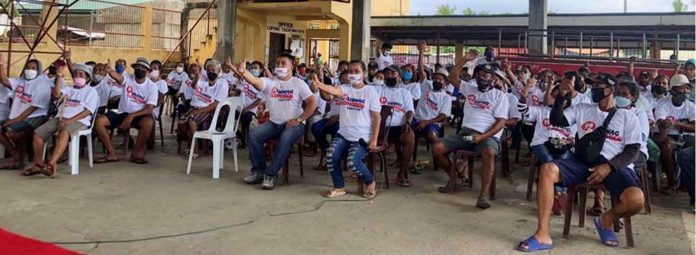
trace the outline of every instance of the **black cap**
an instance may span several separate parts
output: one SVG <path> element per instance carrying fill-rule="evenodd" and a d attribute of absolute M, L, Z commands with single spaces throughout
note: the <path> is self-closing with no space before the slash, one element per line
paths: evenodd
<path fill-rule="evenodd" d="M 641 71 L 639 75 L 639 77 L 649 77 L 649 73 L 646 71 Z"/>
<path fill-rule="evenodd" d="M 389 70 L 394 71 L 399 73 L 401 72 L 401 68 L 400 68 L 396 65 L 392 65 L 385 67 L 383 71 L 385 71 L 385 72 Z"/>
<path fill-rule="evenodd" d="M 495 74 L 495 70 L 493 66 L 494 65 L 488 64 L 482 64 L 477 66 L 476 66 L 474 70 L 474 74 L 476 74 L 480 71 L 482 70 L 492 74 Z"/>
<path fill-rule="evenodd" d="M 600 73 L 596 80 L 595 79 L 595 84 L 606 84 L 610 86 L 614 86 L 618 84 L 618 79 L 614 76 L 610 74 L 604 73 Z"/>

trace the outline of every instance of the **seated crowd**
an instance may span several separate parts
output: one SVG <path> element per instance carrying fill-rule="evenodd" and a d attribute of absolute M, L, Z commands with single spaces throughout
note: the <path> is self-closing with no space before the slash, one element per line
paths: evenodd
<path fill-rule="evenodd" d="M 537 186 L 538 224 L 536 232 L 516 247 L 523 252 L 553 248 L 549 227 L 550 218 L 564 203 L 566 189 L 582 183 L 602 184 L 618 201 L 610 210 L 603 210 L 601 189 L 597 190 L 593 212 L 598 233 L 604 245 L 617 246 L 619 241 L 611 228 L 616 219 L 636 214 L 643 208 L 645 202 L 639 175 L 648 172 L 654 175 L 664 172 L 667 178 L 667 191 L 681 188 L 688 191 L 692 208 L 694 204 L 694 135 L 695 123 L 694 86 L 696 60 L 691 59 L 669 77 L 654 71 L 641 71 L 635 79 L 632 58 L 626 71 L 617 74 L 597 73 L 587 66 L 561 73 L 548 69 L 535 70 L 526 64 L 514 67 L 505 59 L 497 60 L 489 47 L 479 59 L 477 51 L 470 51 L 452 66 L 426 66 L 424 56 L 427 44 L 419 43 L 418 65 L 396 66 L 390 55 L 391 45 L 383 44 L 375 62 L 341 61 L 336 70 L 330 70 L 327 64 L 307 67 L 287 52 L 273 60 L 272 70 L 260 62 L 240 62 L 208 60 L 202 65 L 179 63 L 169 74 L 163 74 L 163 62 L 138 58 L 131 66 L 133 73 L 126 73 L 127 62 L 121 58 L 114 63 L 72 63 L 70 51 L 44 71 L 41 61 L 29 59 L 18 78 L 9 78 L 4 61 L 0 62 L 0 142 L 11 157 L 0 169 L 20 169 L 23 176 L 41 174 L 53 177 L 72 135 L 83 129 L 93 128 L 106 153 L 94 163 L 119 162 L 112 139 L 115 130 L 127 136 L 121 147 L 130 147 L 130 128 L 139 130 L 130 155 L 130 162 L 146 164 L 147 143 L 154 137 L 154 125 L 162 117 L 164 101 L 170 100 L 175 105 L 172 117 L 178 120 L 177 131 L 184 141 L 190 143 L 191 133 L 220 125 L 211 121 L 218 104 L 231 96 L 241 97 L 242 108 L 238 110 L 240 147 L 248 147 L 251 170 L 244 182 L 251 185 L 260 184 L 263 189 L 273 189 L 279 172 L 297 142 L 306 139 L 307 143 L 300 153 L 310 156 L 320 153 L 321 159 L 315 170 L 328 170 L 333 186 L 322 195 L 331 199 L 347 194 L 343 173 L 344 167 L 363 184 L 362 197 L 373 198 L 378 193 L 375 178 L 365 162 L 369 153 L 379 150 L 378 141 L 381 126 L 388 128 L 388 144 L 396 153 L 397 183 L 405 188 L 413 185 L 406 172 L 415 165 L 413 158 L 418 138 L 422 136 L 431 149 L 433 168 L 444 170 L 450 179 L 438 191 L 450 192 L 471 181 L 464 172 L 473 171 L 465 165 L 452 167 L 451 154 L 460 151 L 470 152 L 481 158 L 481 187 L 476 207 L 490 209 L 489 193 L 494 182 L 496 158 L 503 152 L 502 141 L 512 140 L 512 147 L 518 148 L 524 137 L 539 169 Z M 31 143 L 34 165 L 24 168 L 24 148 Z M 458 119 L 456 133 L 444 135 L 445 125 Z M 381 108 L 389 105 L 393 110 L 386 123 L 382 123 Z M 52 156 L 45 161 L 44 146 L 54 137 Z M 278 143 L 269 151 L 267 144 L 271 139 Z M 69 74 L 73 84 L 67 85 L 64 76 Z M 196 159 L 200 153 L 197 146 L 193 151 Z"/>

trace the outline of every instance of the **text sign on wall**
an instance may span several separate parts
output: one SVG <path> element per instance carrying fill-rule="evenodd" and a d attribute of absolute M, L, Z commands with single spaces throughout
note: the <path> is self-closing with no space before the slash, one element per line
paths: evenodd
<path fill-rule="evenodd" d="M 280 22 L 279 21 L 278 26 L 267 26 L 267 29 L 270 31 L 286 32 L 291 33 L 297 33 L 304 34 L 304 30 L 300 29 L 296 29 L 292 23 L 284 22 Z"/>

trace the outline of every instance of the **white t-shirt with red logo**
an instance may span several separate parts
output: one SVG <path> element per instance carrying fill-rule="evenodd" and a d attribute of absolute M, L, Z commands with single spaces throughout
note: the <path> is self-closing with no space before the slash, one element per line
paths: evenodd
<path fill-rule="evenodd" d="M 270 113 L 270 121 L 276 124 L 283 124 L 300 116 L 303 113 L 302 102 L 312 96 L 313 94 L 305 82 L 295 77 L 291 77 L 289 80 L 285 81 L 280 80 L 274 77 L 275 78 L 261 78 L 263 82 L 263 86 L 262 90 L 268 100 L 267 108 Z"/>
<path fill-rule="evenodd" d="M 404 118 L 407 112 L 411 111 L 412 113 L 414 110 L 413 101 L 410 92 L 403 88 L 395 87 L 385 87 L 380 89 L 379 90 L 379 100 L 381 105 L 388 105 L 393 107 L 393 113 L 389 123 L 386 124 L 386 126 L 391 127 L 395 127 L 402 126 L 406 123 Z"/>
<path fill-rule="evenodd" d="M 233 88 L 234 86 L 238 84 L 238 78 L 234 76 L 235 75 L 231 72 L 229 73 L 222 73 L 218 79 L 223 79 L 227 84 L 229 88 Z"/>
<path fill-rule="evenodd" d="M 110 90 L 111 97 L 119 96 L 122 95 L 123 88 L 123 84 L 120 84 L 115 80 L 109 76 L 105 77 L 104 80 L 106 80 L 106 84 L 107 86 Z M 124 82 L 131 77 L 124 74 L 123 74 Z"/>
<path fill-rule="evenodd" d="M 673 105 L 671 97 L 665 97 L 656 102 L 655 115 L 656 120 L 670 120 L 674 122 L 679 122 L 680 120 L 687 119 L 690 121 L 695 121 L 695 104 L 687 100 L 686 99 L 682 105 L 678 107 Z M 672 127 L 667 127 L 667 135 L 679 135 L 679 130 Z M 684 132 L 684 134 L 694 135 L 694 133 L 688 133 Z"/>
<path fill-rule="evenodd" d="M 33 106 L 37 108 L 34 112 L 27 117 L 28 118 L 43 116 L 47 115 L 51 97 L 51 82 L 46 76 L 41 75 L 33 79 L 28 81 L 21 78 L 11 78 L 9 79 L 12 89 L 14 92 L 14 98 L 10 110 L 9 118 L 13 119 L 19 116 L 24 111 Z"/>
<path fill-rule="evenodd" d="M 515 107 L 519 101 L 518 97 L 511 93 L 505 93 L 505 94 L 509 101 L 508 102 L 508 119 L 514 119 L 521 120 L 522 118 L 521 114 L 517 108 Z"/>
<path fill-rule="evenodd" d="M 0 121 L 6 120 L 9 116 L 10 112 L 10 100 L 13 96 L 13 92 L 11 90 L 4 86 L 0 86 Z"/>
<path fill-rule="evenodd" d="M 260 99 L 260 95 L 261 96 L 254 86 L 250 84 L 245 81 L 242 81 L 241 91 L 242 91 L 241 95 L 243 100 L 243 108 L 247 107 L 253 103 L 258 99 Z M 253 107 L 253 108 L 249 110 L 250 112 L 257 113 L 257 107 Z"/>
<path fill-rule="evenodd" d="M 379 70 L 382 70 L 389 66 L 393 65 L 394 61 L 390 54 L 390 56 L 387 56 L 383 55 L 380 51 L 377 61 L 378 66 Z"/>
<path fill-rule="evenodd" d="M 109 78 L 103 78 L 97 85 L 93 86 L 99 98 L 99 107 L 106 106 L 110 97 L 112 96 L 111 93 L 111 87 L 109 87 L 108 82 Z"/>
<path fill-rule="evenodd" d="M 166 94 L 168 91 L 168 86 L 166 81 L 161 79 L 155 82 L 154 80 L 153 83 L 157 86 L 158 90 L 158 96 L 159 98 L 159 94 Z M 158 106 L 153 109 L 153 118 L 156 119 L 159 117 L 160 105 L 156 105 Z"/>
<path fill-rule="evenodd" d="M 186 100 L 191 100 L 193 96 L 194 92 L 193 87 L 195 85 L 203 84 L 206 82 L 202 80 L 185 80 L 182 84 L 182 85 L 179 89 L 178 93 L 182 94 Z M 193 83 L 195 82 L 196 84 Z"/>
<path fill-rule="evenodd" d="M 471 129 L 481 133 L 484 133 L 491 129 L 497 120 L 495 119 L 507 119 L 509 112 L 509 100 L 502 91 L 495 89 L 491 89 L 485 92 L 479 90 L 475 78 L 468 83 L 461 85 L 460 93 L 467 99 L 464 105 L 462 127 Z M 495 135 L 498 139 L 502 134 L 502 130 Z"/>
<path fill-rule="evenodd" d="M 193 96 L 191 102 L 191 106 L 199 108 L 206 107 L 215 102 L 216 101 L 220 102 L 221 101 L 228 97 L 229 88 L 227 82 L 223 79 L 218 78 L 212 86 L 207 82 L 199 82 L 194 91 Z"/>
<path fill-rule="evenodd" d="M 605 158 L 610 160 L 623 151 L 626 145 L 641 143 L 641 131 L 638 127 L 639 123 L 637 115 L 625 109 L 618 109 L 609 124 L 606 131 L 606 139 L 600 153 Z M 577 125 L 578 131 L 578 137 L 581 138 L 602 125 L 609 113 L 601 111 L 596 105 L 585 104 L 581 104 L 576 106 L 570 107 L 564 110 L 564 114 L 570 125 Z M 632 164 L 628 167 L 632 169 Z"/>
<path fill-rule="evenodd" d="M 119 103 L 119 112 L 126 113 L 133 113 L 144 109 L 146 105 L 156 106 L 158 100 L 159 88 L 150 80 L 146 78 L 143 83 L 139 84 L 133 79 L 129 78 L 125 78 L 121 97 Z"/>
<path fill-rule="evenodd" d="M 446 93 L 444 88 L 439 91 L 432 90 L 432 81 L 425 80 L 421 86 L 422 95 L 416 107 L 415 114 L 415 118 L 420 121 L 423 120 L 429 120 L 435 118 L 440 114 L 443 114 L 448 117 L 451 115 L 451 111 L 452 103 L 450 96 Z"/>
<path fill-rule="evenodd" d="M 365 142 L 369 142 L 372 134 L 372 118 L 370 112 L 381 112 L 381 106 L 378 95 L 372 87 L 368 86 L 358 89 L 350 85 L 341 85 L 340 87 L 344 94 L 342 100 L 338 101 L 336 105 L 339 113 L 340 125 L 338 132 L 342 137 L 351 142 L 357 142 L 363 138 Z"/>
<path fill-rule="evenodd" d="M 424 92 L 421 87 L 421 83 L 419 83 L 413 82 L 415 83 L 404 84 L 400 87 L 402 87 L 408 91 L 409 91 L 412 97 L 412 100 L 418 100 L 421 98 L 422 94 L 422 92 Z"/>
<path fill-rule="evenodd" d="M 92 115 L 96 110 L 98 106 L 98 102 L 99 98 L 96 91 L 93 87 L 87 86 L 78 89 L 74 87 L 62 86 L 61 91 L 62 95 L 67 95 L 68 98 L 65 104 L 65 109 L 63 113 L 63 118 L 72 118 L 80 113 L 85 110 L 89 110 L 90 114 L 78 121 L 88 127 L 91 126 Z"/>
<path fill-rule="evenodd" d="M 186 72 L 178 73 L 174 70 L 169 73 L 167 77 L 168 85 L 175 89 L 175 90 L 179 90 L 180 89 L 182 84 L 186 81 L 190 81 L 188 74 Z"/>
<path fill-rule="evenodd" d="M 315 99 L 315 100 L 317 103 L 317 111 L 319 114 L 319 116 L 323 116 L 325 112 L 327 103 L 324 99 L 321 98 L 321 93 L 322 92 L 318 91 L 314 93 Z"/>
<path fill-rule="evenodd" d="M 650 131 L 650 127 L 649 120 L 647 114 L 644 109 L 636 108 L 638 107 L 634 107 L 630 109 L 629 110 L 629 111 L 636 115 L 638 119 L 639 127 L 641 135 L 641 141 L 640 152 L 644 153 L 644 155 L 648 155 L 647 142 L 649 135 Z"/>
<path fill-rule="evenodd" d="M 528 122 L 536 122 L 533 139 L 529 146 L 534 146 L 543 144 L 551 138 L 557 138 L 572 142 L 577 131 L 576 125 L 571 125 L 567 127 L 562 127 L 552 126 L 549 119 L 551 108 L 546 106 L 529 106 L 528 111 Z"/>

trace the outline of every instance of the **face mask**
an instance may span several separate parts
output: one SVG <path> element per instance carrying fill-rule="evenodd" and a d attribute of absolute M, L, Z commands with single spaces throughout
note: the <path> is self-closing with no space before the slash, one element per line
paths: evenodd
<path fill-rule="evenodd" d="M 184 69 L 183 67 L 176 67 L 176 72 L 180 74 L 181 73 L 185 70 Z"/>
<path fill-rule="evenodd" d="M 665 87 L 659 86 L 653 86 L 651 89 L 652 94 L 663 95 L 667 92 Z"/>
<path fill-rule="evenodd" d="M 146 71 L 141 69 L 135 69 L 134 74 L 137 79 L 142 79 L 146 77 Z"/>
<path fill-rule="evenodd" d="M 397 84 L 397 79 L 395 78 L 386 78 L 385 81 L 385 85 L 389 87 L 395 87 Z"/>
<path fill-rule="evenodd" d="M 116 72 L 122 74 L 125 70 L 125 66 L 120 64 L 117 64 L 115 67 Z"/>
<path fill-rule="evenodd" d="M 477 83 L 479 91 L 483 92 L 487 92 L 490 89 L 491 85 L 491 80 L 485 80 L 478 78 L 477 79 Z"/>
<path fill-rule="evenodd" d="M 388 56 L 386 57 L 390 56 L 390 53 L 392 52 L 388 51 L 384 51 L 384 56 Z"/>
<path fill-rule="evenodd" d="M 261 73 L 261 70 L 259 69 L 251 69 L 250 71 L 252 75 L 256 76 L 254 77 L 259 77 Z"/>
<path fill-rule="evenodd" d="M 523 77 L 522 77 L 525 82 L 531 78 L 531 73 L 523 73 Z"/>
<path fill-rule="evenodd" d="M 591 90 L 591 94 L 592 100 L 594 103 L 598 103 L 607 96 L 604 93 L 604 89 L 606 88 L 594 88 Z"/>
<path fill-rule="evenodd" d="M 275 71 L 275 76 L 279 78 L 285 78 L 288 74 L 288 68 L 281 68 L 277 67 L 279 68 L 275 68 L 274 73 Z"/>
<path fill-rule="evenodd" d="M 402 75 L 404 80 L 411 80 L 413 77 L 412 73 L 410 72 L 404 72 Z"/>
<path fill-rule="evenodd" d="M 153 70 L 150 74 L 151 79 L 158 79 L 160 75 L 160 71 L 158 70 Z"/>
<path fill-rule="evenodd" d="M 214 81 L 218 78 L 218 74 L 213 72 L 207 72 L 207 76 L 209 81 Z"/>
<path fill-rule="evenodd" d="M 349 74 L 348 76 L 350 84 L 352 85 L 356 85 L 362 82 L 363 82 L 363 76 L 359 74 Z"/>
<path fill-rule="evenodd" d="M 28 80 L 32 80 L 36 78 L 38 74 L 38 71 L 36 70 L 25 70 L 24 73 L 24 78 Z"/>
<path fill-rule="evenodd" d="M 432 82 L 433 90 L 438 91 L 442 89 L 443 85 L 443 83 L 436 81 L 434 81 Z"/>
<path fill-rule="evenodd" d="M 678 107 L 682 106 L 687 97 L 687 95 L 686 93 L 676 92 L 672 97 L 672 99 L 673 105 Z"/>
<path fill-rule="evenodd" d="M 97 84 L 101 82 L 103 80 L 104 76 L 102 75 L 96 74 L 92 80 L 93 80 L 93 83 Z"/>
<path fill-rule="evenodd" d="M 576 82 L 576 84 L 574 86 L 575 91 L 576 91 L 580 93 L 584 93 L 586 91 L 586 87 L 584 83 L 582 82 Z"/>
<path fill-rule="evenodd" d="M 543 91 L 547 90 L 546 89 L 546 82 L 542 82 L 544 81 L 538 83 L 539 90 L 540 88 Z"/>
<path fill-rule="evenodd" d="M 81 88 L 85 86 L 86 82 L 87 82 L 85 78 L 75 78 L 73 79 L 74 85 L 74 87 L 79 88 Z"/>
<path fill-rule="evenodd" d="M 629 107 L 631 103 L 630 99 L 627 98 L 622 96 L 616 96 L 615 99 L 617 107 L 621 108 L 625 108 Z"/>
<path fill-rule="evenodd" d="M 386 80 L 378 79 L 374 79 L 373 82 L 374 85 L 379 85 L 377 86 L 384 85 L 385 81 Z"/>

